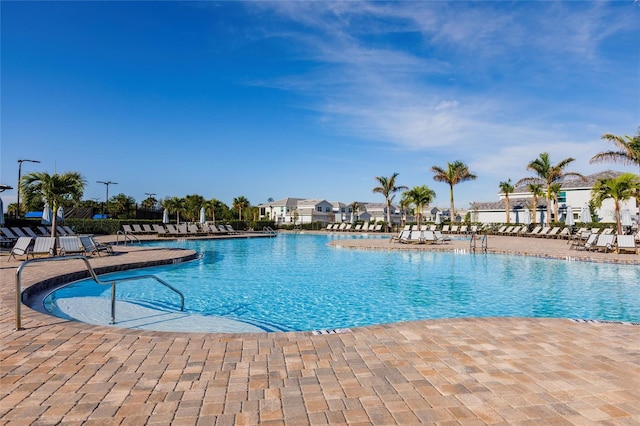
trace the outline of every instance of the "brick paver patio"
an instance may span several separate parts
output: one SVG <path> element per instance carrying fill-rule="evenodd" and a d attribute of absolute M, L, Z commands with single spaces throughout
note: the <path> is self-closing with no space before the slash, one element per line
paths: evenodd
<path fill-rule="evenodd" d="M 344 334 L 313 335 L 309 332 L 234 334 L 168 333 L 95 326 L 49 317 L 23 306 L 23 330 L 14 331 L 15 271 L 20 263 L 0 256 L 0 325 L 0 424 L 123 424 L 221 425 L 228 424 L 428 424 L 451 425 L 511 424 L 640 425 L 640 326 L 626 323 L 580 322 L 567 319 L 495 318 L 434 320 L 356 328 Z M 491 238 L 490 250 L 545 256 L 581 258 L 583 252 L 567 251 L 566 242 L 516 237 Z M 120 247 L 116 256 L 91 259 L 96 268 L 179 258 L 192 253 L 181 250 Z M 30 265 L 24 275 L 24 287 L 81 269 L 80 260 Z M 353 243 L 342 240 L 334 243 L 362 248 L 418 249 L 385 241 L 363 240 Z M 638 255 L 589 255 L 597 260 L 616 260 L 638 264 Z M 444 249 L 464 249 L 469 242 L 453 242 Z"/>

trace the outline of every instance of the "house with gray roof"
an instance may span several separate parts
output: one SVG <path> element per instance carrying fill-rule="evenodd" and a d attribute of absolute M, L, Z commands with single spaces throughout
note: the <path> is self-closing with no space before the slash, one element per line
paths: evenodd
<path fill-rule="evenodd" d="M 576 222 L 580 222 L 580 215 L 584 206 L 588 204 L 591 198 L 591 190 L 597 181 L 604 178 L 613 178 L 620 176 L 622 172 L 607 170 L 586 176 L 584 180 L 576 177 L 569 177 L 561 182 L 561 190 L 557 199 L 559 218 L 552 217 L 550 221 L 565 221 L 567 212 L 571 211 Z M 545 197 L 540 197 L 534 210 L 532 194 L 526 190 L 526 186 L 518 186 L 513 193 L 509 193 L 510 217 L 510 223 L 523 223 L 524 209 L 529 209 L 531 216 L 535 213 L 535 223 L 544 223 L 547 206 L 547 201 Z M 473 202 L 470 208 L 472 222 L 489 223 L 506 223 L 506 202 L 504 193 L 498 193 L 499 200 L 495 202 Z M 613 200 L 606 200 L 601 207 L 594 212 L 600 222 L 615 222 L 615 210 Z M 622 203 L 621 209 L 629 209 L 633 218 L 637 221 L 637 207 L 635 198 Z M 554 207 L 552 203 L 551 209 L 553 214 Z"/>

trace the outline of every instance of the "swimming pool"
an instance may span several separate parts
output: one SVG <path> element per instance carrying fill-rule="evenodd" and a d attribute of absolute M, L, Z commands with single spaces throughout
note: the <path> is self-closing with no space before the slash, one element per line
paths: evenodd
<path fill-rule="evenodd" d="M 219 317 L 254 325 L 265 331 L 333 329 L 434 318 L 506 316 L 590 319 L 640 322 L 640 268 L 632 265 L 588 263 L 505 255 L 463 254 L 420 251 L 364 251 L 329 247 L 326 243 L 335 238 L 367 238 L 361 236 L 284 234 L 274 238 L 223 240 L 200 240 L 148 243 L 154 245 L 191 248 L 202 254 L 201 260 L 177 266 L 146 269 L 138 273 L 157 275 L 185 293 L 185 311 L 205 317 Z M 179 307 L 176 295 L 149 279 L 118 284 L 117 300 L 157 310 L 176 311 Z M 47 310 L 63 317 L 74 317 L 63 310 L 65 299 L 90 298 L 110 300 L 110 289 L 86 279 L 60 288 L 46 298 Z"/>

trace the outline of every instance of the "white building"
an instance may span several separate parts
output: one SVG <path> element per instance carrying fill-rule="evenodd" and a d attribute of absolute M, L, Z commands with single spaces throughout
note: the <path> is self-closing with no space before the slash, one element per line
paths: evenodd
<path fill-rule="evenodd" d="M 567 178 L 562 184 L 558 199 L 558 219 L 552 216 L 551 221 L 564 221 L 567 213 L 567 207 L 571 207 L 574 220 L 580 222 L 580 215 L 584 206 L 588 204 L 591 198 L 591 189 L 598 180 L 604 178 L 614 178 L 622 174 L 622 172 L 609 170 L 586 176 L 584 180 L 577 178 Z M 489 223 L 506 223 L 505 200 L 505 194 L 500 193 L 498 202 L 479 202 L 473 203 L 470 209 L 472 222 Z M 523 223 L 523 211 L 528 208 L 532 217 L 534 210 L 532 205 L 533 201 L 532 193 L 526 191 L 526 187 L 522 186 L 516 188 L 514 193 L 509 194 L 510 218 L 511 223 Z M 599 222 L 615 222 L 615 212 L 613 200 L 606 200 L 600 208 L 596 209 L 595 213 Z M 545 219 L 547 203 L 545 197 L 538 197 L 538 205 L 536 209 L 535 223 L 544 223 Z M 632 216 L 637 218 L 637 207 L 635 198 L 622 203 L 621 209 L 629 209 Z M 551 205 L 551 214 L 554 215 L 554 205 Z"/>

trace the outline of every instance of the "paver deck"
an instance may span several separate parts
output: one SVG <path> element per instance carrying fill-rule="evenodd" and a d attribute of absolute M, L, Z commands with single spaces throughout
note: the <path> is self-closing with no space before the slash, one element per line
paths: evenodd
<path fill-rule="evenodd" d="M 0 424 L 135 424 L 211 424 L 433 424 L 446 425 L 517 424 L 640 425 L 640 326 L 624 323 L 580 322 L 567 319 L 497 318 L 431 320 L 356 328 L 344 334 L 314 335 L 310 332 L 223 334 L 152 332 L 90 325 L 54 318 L 23 307 L 23 330 L 14 331 L 14 277 L 19 261 L 6 262 L 6 256 L 0 257 Z M 93 264 L 101 267 L 183 257 L 186 253 L 181 250 L 120 247 L 116 256 L 91 259 Z M 564 256 L 563 242 L 509 237 L 509 240 L 491 239 L 495 250 L 540 255 Z M 71 261 L 33 264 L 23 276 L 26 286 L 82 268 Z M 422 245 L 406 247 L 384 241 L 359 240 L 353 248 L 423 249 Z M 622 262 L 635 262 L 635 255 L 619 255 Z M 455 249 L 457 242 L 444 249 Z"/>

